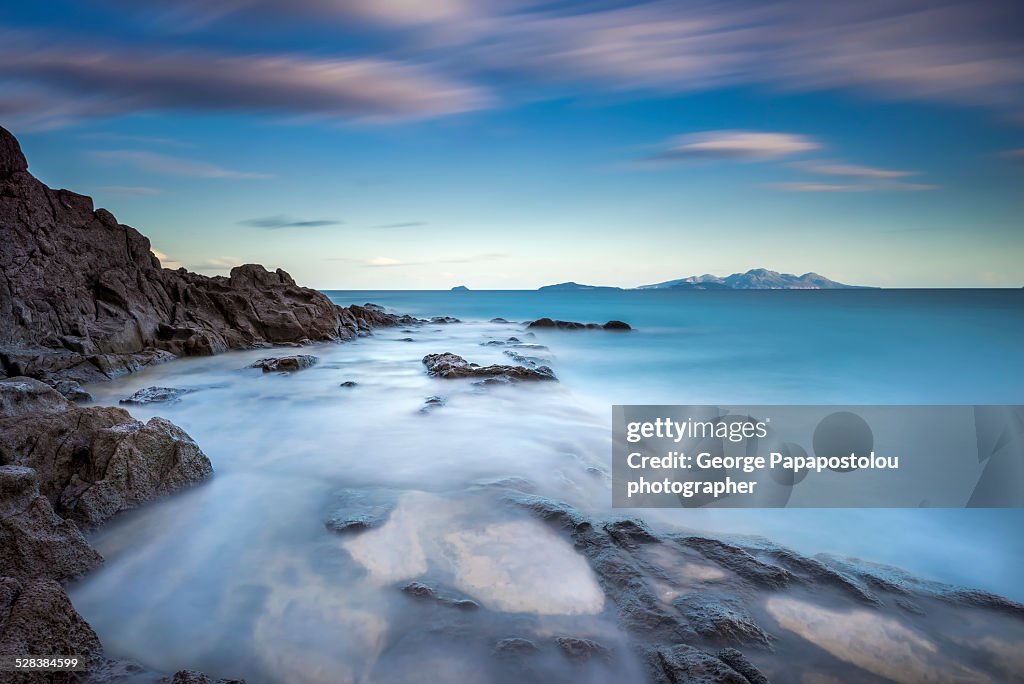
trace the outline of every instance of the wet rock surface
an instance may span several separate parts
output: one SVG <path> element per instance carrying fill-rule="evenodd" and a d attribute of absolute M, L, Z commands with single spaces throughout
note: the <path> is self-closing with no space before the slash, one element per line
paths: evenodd
<path fill-rule="evenodd" d="M 187 389 L 152 386 L 138 390 L 130 396 L 118 402 L 123 405 L 145 405 L 155 403 L 175 403 L 179 401 L 182 396 L 193 391 L 192 389 Z"/>
<path fill-rule="evenodd" d="M 591 329 L 601 329 L 613 331 L 629 331 L 633 329 L 629 324 L 622 321 L 615 320 L 611 320 L 603 324 L 593 323 L 585 323 L 553 319 L 544 317 L 533 321 L 527 324 L 527 328 L 542 329 L 576 330 Z"/>
<path fill-rule="evenodd" d="M 318 363 L 318 357 L 311 355 L 289 355 L 289 356 L 266 358 L 258 360 L 251 365 L 252 368 L 259 368 L 266 372 L 293 372 L 310 368 Z"/>
<path fill-rule="evenodd" d="M 498 365 L 480 366 L 469 362 L 460 356 L 447 352 L 440 354 L 431 354 L 424 357 L 422 361 L 426 367 L 429 375 L 440 378 L 448 379 L 471 378 L 494 378 L 508 381 L 531 380 L 556 380 L 553 371 L 547 366 L 532 368 L 522 366 Z"/>
<path fill-rule="evenodd" d="M 0 396 L 15 394 L 14 403 L 27 392 L 22 388 L 28 384 L 41 410 L 33 413 L 22 402 L 19 413 L 0 415 L 0 464 L 31 467 L 37 474 L 40 493 L 47 498 L 56 512 L 85 528 L 97 526 L 119 512 L 203 480 L 212 474 L 211 462 L 186 433 L 165 419 L 155 417 L 144 423 L 135 420 L 123 409 L 111 407 L 81 407 L 71 403 L 41 382 L 27 378 L 13 378 L 0 381 Z"/>

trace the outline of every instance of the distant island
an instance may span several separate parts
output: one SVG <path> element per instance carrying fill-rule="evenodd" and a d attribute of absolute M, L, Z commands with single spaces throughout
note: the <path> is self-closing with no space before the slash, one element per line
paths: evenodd
<path fill-rule="evenodd" d="M 452 287 L 450 291 L 453 292 L 468 292 L 470 291 L 468 287 L 464 285 L 459 285 Z"/>
<path fill-rule="evenodd" d="M 818 289 L 871 289 L 870 286 L 851 285 L 837 282 L 813 272 L 809 272 L 799 276 L 760 268 L 723 277 L 708 274 L 693 276 L 630 288 L 588 285 L 572 282 L 568 282 L 540 287 L 538 291 L 556 291 L 613 290 L 634 289 L 639 290 L 664 289 L 687 290 L 723 290 Z"/>

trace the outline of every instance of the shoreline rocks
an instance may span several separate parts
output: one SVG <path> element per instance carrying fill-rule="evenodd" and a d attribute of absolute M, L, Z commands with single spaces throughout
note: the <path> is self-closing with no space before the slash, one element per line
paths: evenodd
<path fill-rule="evenodd" d="M 319 362 L 318 357 L 311 355 L 291 355 L 289 356 L 268 358 L 260 359 L 252 364 L 250 368 L 261 368 L 264 373 L 271 372 L 293 372 L 310 368 Z"/>
<path fill-rule="evenodd" d="M 612 331 L 630 331 L 633 329 L 629 324 L 622 321 L 615 320 L 611 320 L 603 324 L 593 323 L 584 323 L 560 320 L 544 317 L 528 323 L 527 328 L 553 329 L 566 330 L 601 329 Z"/>
<path fill-rule="evenodd" d="M 95 208 L 90 197 L 66 190 L 53 190 L 31 175 L 16 138 L 0 126 L 0 224 L 4 231 L 0 254 L 0 377 L 28 376 L 53 384 L 62 381 L 82 383 L 114 377 L 181 356 L 207 355 L 264 345 L 349 340 L 377 328 L 421 323 L 415 318 L 385 313 L 380 307 L 334 305 L 322 292 L 298 286 L 287 272 L 249 263 L 233 268 L 228 276 L 208 276 L 162 267 L 147 238 L 131 227 L 119 223 L 109 211 Z"/>
<path fill-rule="evenodd" d="M 431 354 L 424 357 L 421 362 L 426 366 L 428 375 L 445 379 L 475 378 L 502 379 L 508 381 L 526 380 L 531 381 L 547 381 L 556 380 L 553 372 L 548 366 L 526 367 L 522 366 L 500 365 L 481 366 L 468 362 L 462 357 L 449 352 L 438 354 Z"/>

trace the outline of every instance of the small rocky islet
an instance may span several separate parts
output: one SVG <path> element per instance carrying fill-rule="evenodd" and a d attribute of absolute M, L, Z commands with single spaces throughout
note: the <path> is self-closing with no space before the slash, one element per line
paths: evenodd
<path fill-rule="evenodd" d="M 81 194 L 49 188 L 33 177 L 14 137 L 0 127 L 0 333 L 0 656 L 74 654 L 86 659 L 86 673 L 52 675 L 48 681 L 109 681 L 141 674 L 175 684 L 212 683 L 205 674 L 184 670 L 166 675 L 105 655 L 99 638 L 70 602 L 63 585 L 96 569 L 104 560 L 83 535 L 123 512 L 201 483 L 213 475 L 213 465 L 189 434 L 162 417 L 138 422 L 123 407 L 91 406 L 81 384 L 111 378 L 179 357 L 353 339 L 380 329 L 458 324 L 450 316 L 424 320 L 392 314 L 375 305 L 339 307 L 318 291 L 298 286 L 286 272 L 247 264 L 215 278 L 161 267 L 145 237 Z M 624 661 L 641 662 L 647 681 L 752 684 L 811 676 L 820 681 L 1017 681 L 1024 667 L 1019 647 L 1024 641 L 1024 606 L 995 595 L 921 580 L 897 569 L 826 555 L 807 557 L 759 538 L 727 539 L 655 531 L 634 518 L 594 518 L 560 501 L 531 493 L 529 483 L 496 481 L 474 490 L 494 503 L 541 521 L 586 559 L 628 640 L 628 654 L 599 634 L 538 634 L 508 622 L 474 623 L 472 638 L 486 640 L 494 658 L 508 674 L 543 679 L 545 658 L 558 656 L 585 673 L 616 671 Z M 557 378 L 543 360 L 519 352 L 545 348 L 509 337 L 499 341 L 512 364 L 478 365 L 448 351 L 422 357 L 423 372 L 442 381 L 464 379 L 486 382 L 551 381 Z M 434 611 L 472 621 L 491 612 L 478 598 L 435 585 L 427 577 L 394 588 L 424 610 L 424 640 L 452 638 L 429 627 Z M 388 496 L 352 491 L 339 497 L 324 534 L 359 535 L 386 523 L 394 506 Z M 520 324 L 494 318 L 497 325 L 520 325 L 522 330 L 632 330 L 626 322 L 584 323 L 546 318 Z M 315 372 L 313 354 L 269 355 L 252 365 L 266 373 Z M 123 400 L 130 407 L 185 401 L 192 388 L 146 387 Z M 879 637 L 873 640 L 844 632 L 847 617 Z M 8 682 L 40 681 L 34 674 L 4 674 Z M 444 398 L 430 397 L 423 408 L 444 406 Z"/>

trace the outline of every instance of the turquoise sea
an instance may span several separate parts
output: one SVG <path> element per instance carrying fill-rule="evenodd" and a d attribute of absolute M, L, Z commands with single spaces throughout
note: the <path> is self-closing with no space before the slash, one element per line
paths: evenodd
<path fill-rule="evenodd" d="M 320 358 L 317 366 L 292 374 L 263 373 L 249 366 L 260 357 L 298 351 L 261 349 L 174 361 L 88 388 L 99 404 L 113 405 L 136 390 L 152 385 L 193 389 L 179 403 L 131 407 L 136 419 L 162 415 L 187 431 L 211 458 L 216 475 L 206 484 L 119 516 L 90 537 L 107 563 L 69 589 L 75 606 L 97 631 L 108 653 L 168 672 L 181 666 L 255 682 L 393 681 L 377 675 L 397 667 L 394 681 L 409 681 L 423 666 L 410 656 L 422 625 L 421 607 L 395 588 L 424 577 L 481 603 L 480 624 L 550 633 L 604 634 L 612 645 L 624 639 L 591 569 L 569 541 L 491 494 L 495 482 L 524 482 L 539 495 L 567 502 L 589 516 L 621 515 L 610 506 L 611 404 L 1024 404 L 1024 291 L 873 291 L 375 292 L 328 291 L 338 305 L 373 303 L 420 317 L 455 316 L 464 322 L 383 329 L 345 344 L 316 344 L 300 350 Z M 1024 599 L 1024 511 L 1014 510 L 917 509 L 815 510 L 644 509 L 633 513 L 658 530 L 762 535 L 807 554 L 827 552 L 895 565 L 925 577 Z M 427 376 L 422 357 L 446 350 L 481 364 L 510 362 L 506 350 L 534 356 L 551 365 L 560 382 L 488 386 Z M 488 650 L 473 651 L 454 638 L 444 652 L 430 651 L 461 681 L 507 681 Z M 543 316 L 587 322 L 619 319 L 634 325 L 635 332 L 527 330 L 522 322 Z M 386 522 L 360 534 L 345 536 L 329 529 L 333 517 L 380 504 L 389 511 Z M 544 672 L 553 681 L 576 681 L 574 672 L 559 660 Z M 632 681 L 639 676 L 612 669 L 602 681 Z M 514 335 L 525 345 L 512 350 L 499 343 Z"/>

